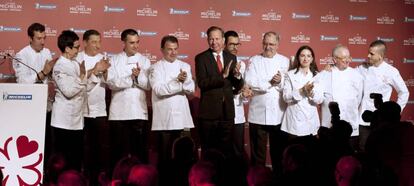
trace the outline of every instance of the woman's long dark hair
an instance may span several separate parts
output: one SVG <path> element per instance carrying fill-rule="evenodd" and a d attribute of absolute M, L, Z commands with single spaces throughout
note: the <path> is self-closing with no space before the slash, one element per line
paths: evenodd
<path fill-rule="evenodd" d="M 289 70 L 296 69 L 295 74 L 299 71 L 300 65 L 299 57 L 301 52 L 306 49 L 310 51 L 313 58 L 311 63 L 310 66 L 310 70 L 312 73 L 314 77 L 319 71 L 315 61 L 315 55 L 313 50 L 310 46 L 304 45 L 299 48 L 295 56 L 295 58 L 293 64 L 291 65 Z"/>

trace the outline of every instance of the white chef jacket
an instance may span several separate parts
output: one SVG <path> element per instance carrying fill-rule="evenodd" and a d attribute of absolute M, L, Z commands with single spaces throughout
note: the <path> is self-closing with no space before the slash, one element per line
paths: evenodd
<path fill-rule="evenodd" d="M 19 59 L 20 61 L 33 68 L 38 72 L 42 71 L 46 62 L 52 60 L 52 58 L 50 50 L 46 48 L 44 48 L 39 52 L 37 52 L 29 45 L 20 50 L 16 55 L 15 58 Z M 37 78 L 37 73 L 22 64 L 19 63 L 15 60 L 13 60 L 13 67 L 16 73 L 17 80 L 17 84 L 18 83 L 32 84 L 36 82 Z M 44 83 L 46 83 L 48 79 L 45 79 Z"/>
<path fill-rule="evenodd" d="M 286 132 L 297 136 L 316 135 L 320 125 L 319 114 L 318 116 L 317 105 L 322 102 L 322 94 L 319 90 L 318 85 L 314 83 L 313 95 L 312 99 L 307 97 L 302 93 L 301 95 L 300 90 L 305 84 L 309 82 L 313 82 L 313 75 L 310 70 L 306 75 L 300 71 L 296 72 L 296 69 L 292 69 L 286 74 L 283 89 L 283 98 L 287 105 L 286 111 L 282 121 L 281 130 Z"/>
<path fill-rule="evenodd" d="M 279 124 L 282 122 L 282 118 L 286 108 L 286 104 L 283 100 L 282 95 L 282 91 L 284 78 L 284 74 L 288 71 L 289 65 L 289 61 L 287 57 L 277 54 L 271 58 L 268 58 L 261 55 L 257 55 L 250 58 L 249 66 L 246 72 L 246 83 L 251 87 L 254 92 L 254 96 L 252 98 L 249 106 L 248 121 L 252 123 L 264 125 L 272 125 L 274 126 Z M 272 78 L 279 70 L 282 75 L 282 80 L 279 85 L 273 86 L 269 83 Z"/>
<path fill-rule="evenodd" d="M 315 77 L 316 81 L 321 86 L 323 94 L 323 102 L 321 107 L 322 117 L 321 125 L 329 128 L 332 126 L 331 121 L 331 114 L 329 108 L 329 102 L 337 102 L 340 112 L 340 116 L 341 120 L 345 120 L 351 124 L 353 131 L 351 136 L 359 136 L 359 107 L 362 100 L 363 79 L 356 69 L 349 67 L 341 71 L 336 67 L 332 67 L 331 72 L 327 71 L 323 71 Z"/>
<path fill-rule="evenodd" d="M 85 107 L 84 117 L 88 117 L 93 118 L 105 116 L 107 115 L 106 111 L 105 94 L 105 86 L 106 86 L 103 81 L 100 80 L 102 79 L 97 77 L 93 74 L 92 73 L 89 79 L 92 83 L 90 84 L 92 86 L 87 88 L 91 90 L 87 92 L 87 107 Z M 83 51 L 79 52 L 76 58 L 77 61 L 80 62 L 84 61 L 86 71 L 87 71 L 94 68 L 95 64 L 100 61 L 103 57 L 103 55 L 98 53 L 98 54 L 94 56 L 90 56 L 88 55 Z"/>
<path fill-rule="evenodd" d="M 148 69 L 150 66 L 150 60 L 139 53 L 128 57 L 125 52 L 121 52 L 110 59 L 111 66 L 108 70 L 107 84 L 112 91 L 112 97 L 109 112 L 109 120 L 133 120 L 135 119 L 148 120 L 148 114 L 145 91 L 150 89 L 148 78 Z M 137 64 L 141 70 L 135 84 L 131 77 L 132 69 L 137 67 Z"/>
<path fill-rule="evenodd" d="M 241 98 L 241 93 L 234 96 L 235 116 L 235 124 L 244 124 L 246 120 L 245 118 L 244 109 L 244 105 L 243 98 Z M 244 79 L 245 76 L 246 66 L 244 62 L 243 61 L 239 61 L 240 65 L 241 65 L 240 70 L 241 74 Z"/>
<path fill-rule="evenodd" d="M 44 47 L 40 52 L 36 52 L 30 45 L 28 45 L 18 52 L 15 57 L 25 64 L 33 68 L 38 72 L 42 71 L 46 62 L 52 60 L 52 56 L 50 50 Z M 37 73 L 20 63 L 13 59 L 13 67 L 15 71 L 16 79 L 17 83 L 26 84 L 34 84 L 37 79 Z M 47 110 L 50 111 L 52 110 L 53 98 L 48 97 Z M 44 84 L 53 83 L 48 81 L 46 77 L 43 81 Z"/>
<path fill-rule="evenodd" d="M 160 130 L 180 130 L 186 128 L 194 128 L 194 126 L 186 94 L 194 94 L 195 85 L 192 78 L 190 65 L 177 59 L 172 63 L 162 59 L 151 66 L 149 74 L 149 79 L 152 90 L 152 104 L 153 112 L 152 129 L 153 131 Z M 177 77 L 181 70 L 188 72 L 186 80 L 182 83 L 177 80 Z"/>
<path fill-rule="evenodd" d="M 86 86 L 87 82 L 86 77 L 83 81 L 79 78 L 80 72 L 80 67 L 78 62 L 74 60 L 70 60 L 62 56 L 61 56 L 56 63 L 53 69 L 53 78 L 56 83 L 56 90 L 55 101 L 53 105 L 51 122 L 51 126 L 58 128 L 69 130 L 82 130 L 84 125 L 83 113 L 86 105 Z"/>
<path fill-rule="evenodd" d="M 368 67 L 364 67 L 363 65 L 358 66 L 358 70 L 362 76 L 364 80 L 364 84 L 362 101 L 360 109 L 360 117 L 365 110 L 369 110 L 373 111 L 376 110 L 374 104 L 373 99 L 369 98 L 371 93 L 378 93 L 382 94 L 384 102 L 389 101 L 391 96 L 392 90 L 393 88 L 397 91 L 398 95 L 397 103 L 401 106 L 401 110 L 403 110 L 408 101 L 409 96 L 409 92 L 407 87 L 398 70 L 394 67 L 384 61 L 377 67 L 373 66 Z M 359 124 L 369 127 L 370 123 L 364 122 L 361 116 Z"/>

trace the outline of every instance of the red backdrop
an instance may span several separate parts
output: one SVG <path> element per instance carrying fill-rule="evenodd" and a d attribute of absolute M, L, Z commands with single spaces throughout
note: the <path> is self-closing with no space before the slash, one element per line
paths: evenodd
<path fill-rule="evenodd" d="M 209 26 L 216 25 L 228 30 L 234 30 L 239 33 L 242 43 L 239 54 L 246 59 L 250 56 L 261 52 L 261 37 L 264 32 L 271 30 L 281 33 L 281 43 L 279 52 L 286 56 L 292 56 L 300 46 L 306 44 L 314 48 L 319 66 L 329 61 L 331 50 L 335 45 L 340 43 L 349 46 L 353 60 L 353 66 L 366 60 L 368 46 L 373 40 L 382 39 L 388 43 L 388 62 L 397 67 L 408 86 L 411 94 L 414 87 L 413 69 L 414 61 L 414 0 L 296 0 L 283 1 L 277 0 L 229 0 L 225 1 L 217 0 L 182 0 L 178 1 L 162 0 L 155 1 L 145 0 L 89 0 L 85 1 L 75 0 L 56 1 L 46 0 L 0 0 L 0 51 L 14 54 L 28 43 L 26 29 L 32 22 L 40 22 L 47 26 L 47 46 L 57 57 L 59 53 L 56 44 L 56 38 L 62 30 L 71 29 L 77 32 L 80 37 L 86 29 L 95 29 L 101 32 L 103 39 L 103 50 L 111 54 L 117 53 L 123 48 L 119 37 L 122 30 L 128 28 L 133 28 L 138 30 L 141 36 L 140 51 L 154 62 L 162 57 L 159 49 L 160 41 L 163 35 L 172 34 L 178 37 L 180 41 L 180 58 L 194 66 L 194 56 L 201 51 L 205 50 L 207 46 L 205 31 Z M 403 119 L 414 120 L 414 102 L 412 93 L 409 102 L 403 114 Z M 14 73 L 9 63 L 1 58 L 0 67 L 0 72 L 2 76 Z"/>

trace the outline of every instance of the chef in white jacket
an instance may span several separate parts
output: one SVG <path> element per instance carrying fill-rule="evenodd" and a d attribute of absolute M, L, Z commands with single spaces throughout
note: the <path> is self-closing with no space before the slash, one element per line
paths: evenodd
<path fill-rule="evenodd" d="M 68 168 L 80 171 L 81 167 L 82 154 L 83 126 L 83 114 L 86 104 L 87 78 L 84 63 L 80 63 L 75 60 L 80 46 L 79 41 L 79 37 L 72 31 L 65 29 L 58 38 L 58 46 L 62 54 L 54 66 L 53 71 L 53 78 L 56 83 L 56 90 L 55 101 L 53 105 L 51 122 L 52 130 L 52 134 L 54 141 L 55 149 L 57 153 L 61 153 L 65 158 L 68 164 Z"/>
<path fill-rule="evenodd" d="M 171 159 L 173 142 L 180 137 L 184 129 L 194 128 L 192 117 L 190 111 L 187 95 L 191 95 L 194 93 L 195 85 L 191 73 L 191 66 L 177 58 L 179 45 L 177 38 L 173 36 L 163 36 L 161 43 L 161 51 L 163 54 L 163 59 L 154 64 L 150 67 L 149 78 L 152 91 L 152 105 L 153 111 L 152 130 L 157 135 L 158 149 L 158 162 L 161 164 Z"/>
<path fill-rule="evenodd" d="M 277 53 L 277 51 L 279 44 L 279 35 L 276 33 L 271 31 L 264 34 L 263 41 L 262 40 L 263 50 L 262 54 L 251 57 L 246 73 L 246 82 L 252 89 L 254 94 L 249 105 L 249 111 L 248 115 L 250 139 L 251 143 L 251 160 L 254 165 L 259 165 L 264 166 L 266 158 L 266 146 L 268 137 L 269 137 L 270 147 L 270 155 L 272 160 L 272 164 L 275 170 L 279 170 L 283 150 L 286 144 L 287 137 L 285 133 L 280 130 L 280 125 L 286 108 L 286 104 L 282 98 L 283 78 L 289 67 L 289 60 L 284 56 Z"/>
<path fill-rule="evenodd" d="M 22 84 L 33 84 L 39 82 L 49 85 L 46 120 L 45 141 L 45 145 L 44 156 L 45 154 L 44 162 L 47 162 L 49 157 L 52 152 L 51 125 L 50 127 L 52 105 L 54 100 L 54 89 L 53 82 L 49 80 L 50 75 L 55 64 L 58 59 L 52 60 L 52 56 L 50 50 L 45 47 L 46 37 L 45 26 L 39 23 L 33 23 L 28 27 L 27 32 L 29 39 L 29 45 L 26 46 L 17 53 L 15 57 L 18 60 L 13 60 L 13 66 L 15 73 L 17 83 Z M 30 69 L 29 67 L 33 68 L 34 70 Z M 19 60 L 20 62 L 16 61 Z M 21 64 L 24 63 L 25 65 Z"/>
<path fill-rule="evenodd" d="M 111 138 L 112 166 L 122 157 L 128 155 L 137 155 L 142 162 L 147 162 L 148 158 L 148 152 L 147 139 L 149 130 L 148 121 L 148 112 L 146 98 L 146 91 L 150 89 L 148 78 L 148 69 L 150 66 L 150 60 L 138 52 L 139 36 L 136 30 L 132 29 L 126 29 L 121 34 L 121 39 L 123 42 L 124 48 L 122 52 L 114 56 L 110 60 L 111 66 L 108 70 L 108 73 L 104 75 L 107 84 L 112 91 L 112 97 L 109 110 L 109 114 Z"/>
<path fill-rule="evenodd" d="M 106 85 L 101 78 L 103 72 L 106 72 L 110 65 L 108 61 L 104 59 L 104 55 L 100 54 L 101 42 L 101 36 L 98 31 L 91 29 L 84 32 L 83 37 L 84 51 L 78 53 L 76 60 L 79 62 L 84 62 L 90 82 L 88 83 L 87 102 L 87 106 L 85 107 L 84 118 L 85 128 L 84 126 L 85 146 L 84 144 L 85 154 L 83 171 L 87 173 L 91 180 L 98 180 L 98 175 L 100 170 L 109 169 L 109 159 L 104 159 L 109 156 L 102 156 L 102 154 L 109 154 L 109 133 L 106 109 L 105 92 Z"/>
<path fill-rule="evenodd" d="M 359 133 L 359 107 L 362 99 L 363 79 L 356 69 L 349 67 L 349 63 L 352 61 L 349 50 L 345 45 L 338 45 L 333 49 L 332 54 L 334 65 L 318 74 L 315 78 L 318 83 L 321 87 L 323 94 L 323 102 L 321 106 L 321 125 L 329 128 L 332 126 L 331 121 L 331 114 L 329 108 L 329 102 L 337 102 L 340 112 L 340 119 L 349 122 L 353 129 L 350 142 L 355 151 L 359 149 L 358 139 Z"/>
<path fill-rule="evenodd" d="M 322 102 L 322 93 L 314 86 L 319 86 L 313 82 L 314 76 L 318 73 L 318 69 L 316 65 L 314 52 L 311 47 L 306 45 L 300 47 L 295 55 L 295 59 L 289 71 L 286 75 L 283 88 L 283 98 L 288 105 L 282 122 L 281 130 L 282 130 L 294 136 L 299 136 L 316 135 L 320 125 L 319 115 L 316 106 Z"/>
<path fill-rule="evenodd" d="M 385 53 L 387 48 L 385 42 L 380 40 L 376 40 L 370 44 L 369 48 L 368 59 L 368 63 L 365 65 L 360 65 L 357 69 L 361 74 L 364 80 L 362 101 L 360 109 L 360 115 L 366 110 L 374 111 L 375 109 L 373 99 L 369 98 L 371 93 L 377 93 L 381 94 L 384 102 L 390 100 L 391 94 L 393 89 L 398 93 L 398 97 L 396 102 L 401 106 L 401 110 L 402 112 L 408 101 L 409 96 L 409 92 L 407 87 L 405 83 L 398 70 L 394 67 L 384 61 Z M 359 131 L 360 133 L 359 141 L 360 139 L 360 147 L 363 151 L 365 148 L 366 137 L 367 138 L 371 131 L 369 122 L 364 122 L 360 116 L 360 125 Z"/>

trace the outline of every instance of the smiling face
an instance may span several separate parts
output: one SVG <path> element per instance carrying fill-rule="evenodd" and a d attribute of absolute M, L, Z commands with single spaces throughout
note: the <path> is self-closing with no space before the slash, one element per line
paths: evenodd
<path fill-rule="evenodd" d="M 90 35 L 88 39 L 84 41 L 84 45 L 85 51 L 88 55 L 93 56 L 97 55 L 99 53 L 101 46 L 101 37 L 98 35 Z"/>
<path fill-rule="evenodd" d="M 334 62 L 336 67 L 340 70 L 345 70 L 349 65 L 349 64 L 352 60 L 351 56 L 350 55 L 349 50 L 347 48 L 341 47 L 342 48 L 338 48 L 334 53 Z"/>
<path fill-rule="evenodd" d="M 278 41 L 276 36 L 272 34 L 268 34 L 270 35 L 266 35 L 263 39 L 262 46 L 263 44 L 263 56 L 266 57 L 270 58 L 277 54 L 277 50 L 279 45 L 279 41 Z"/>
<path fill-rule="evenodd" d="M 124 42 L 124 49 L 125 53 L 129 56 L 135 55 L 138 51 L 139 43 L 139 36 L 137 35 L 127 35 L 127 36 Z"/>
<path fill-rule="evenodd" d="M 208 36 L 208 40 L 209 48 L 213 51 L 217 53 L 221 52 L 223 50 L 224 46 L 224 41 L 223 33 L 219 30 L 214 30 L 210 32 Z"/>
<path fill-rule="evenodd" d="M 303 68 L 309 68 L 311 63 L 313 62 L 313 58 L 312 53 L 310 50 L 306 49 L 302 50 L 299 56 L 300 67 Z"/>
<path fill-rule="evenodd" d="M 167 60 L 169 62 L 174 62 L 176 60 L 178 53 L 178 43 L 170 42 L 172 41 L 167 41 L 161 50 L 163 54 L 165 60 Z"/>

